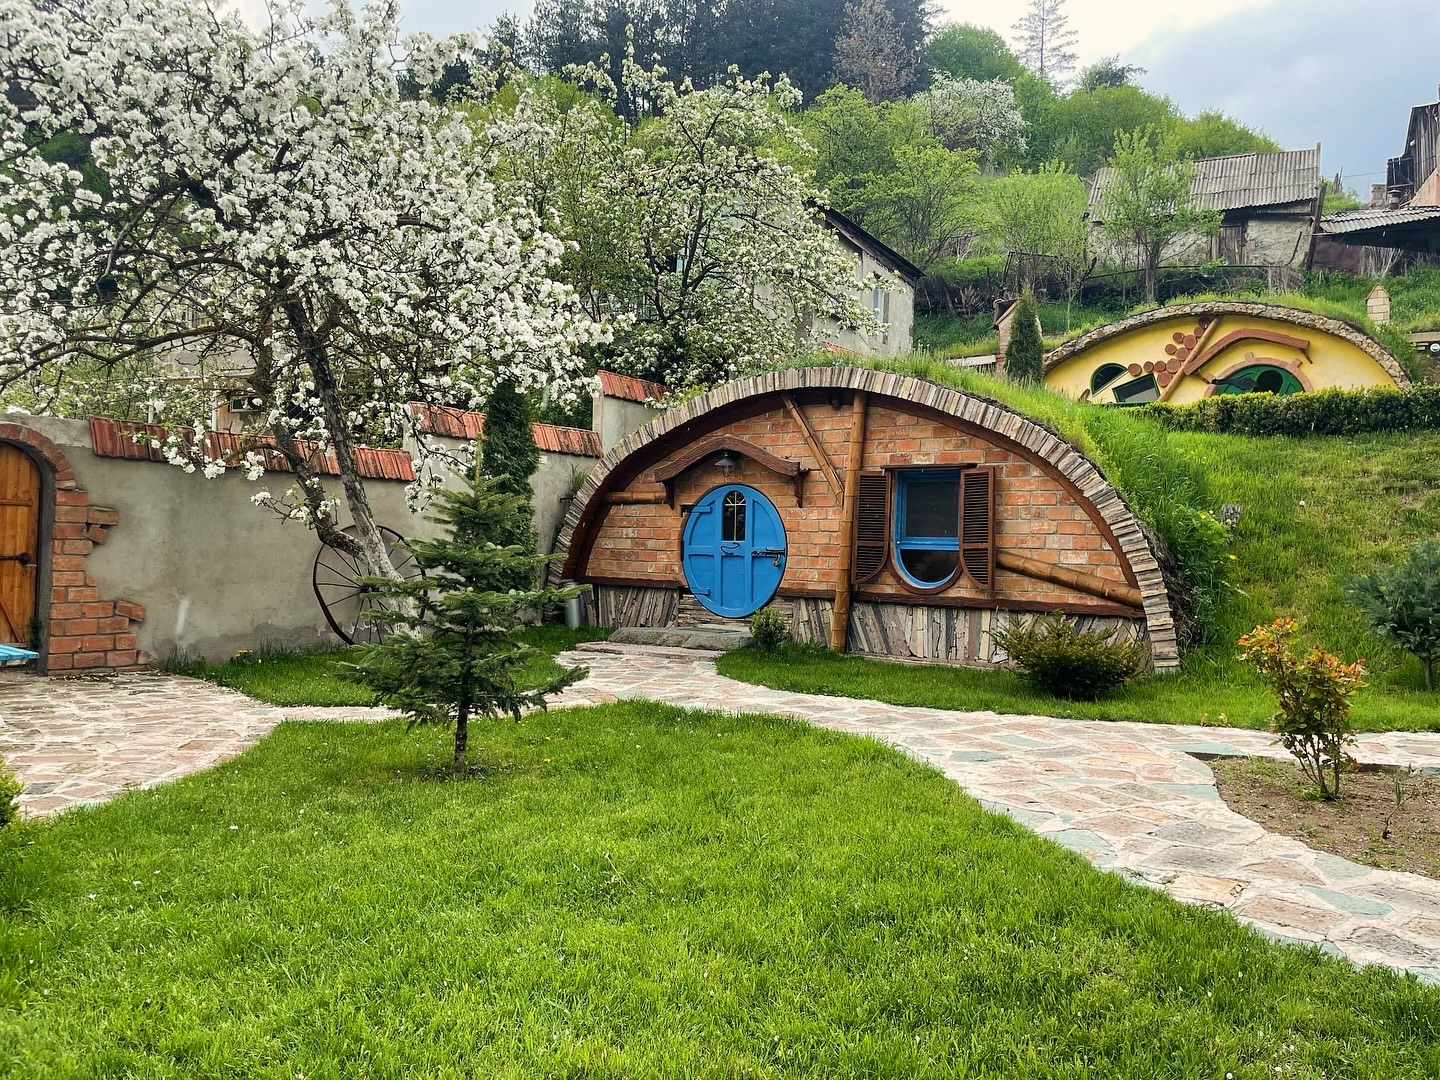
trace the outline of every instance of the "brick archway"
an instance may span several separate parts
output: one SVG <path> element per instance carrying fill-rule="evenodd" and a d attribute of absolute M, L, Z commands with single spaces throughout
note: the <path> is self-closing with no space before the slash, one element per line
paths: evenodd
<path fill-rule="evenodd" d="M 40 467 L 42 479 L 40 535 L 41 562 L 38 573 L 36 607 L 41 626 L 40 671 L 50 674 L 132 670 L 149 664 L 151 657 L 139 649 L 135 625 L 146 617 L 143 607 L 125 600 L 103 599 L 100 585 L 86 567 L 88 557 L 120 519 L 116 510 L 91 504 L 89 494 L 78 484 L 73 468 L 61 448 L 40 432 L 13 421 L 0 423 L 0 441 L 22 448 Z"/>
<path fill-rule="evenodd" d="M 555 547 L 565 558 L 551 570 L 553 580 L 575 577 L 606 510 L 608 493 L 649 459 L 645 456 L 677 438 L 701 439 L 723 411 L 740 403 L 798 391 L 866 391 L 874 401 L 886 399 L 938 415 L 953 426 L 972 429 L 1032 461 L 1069 487 L 1078 506 L 1111 536 L 1131 583 L 1138 589 L 1155 669 L 1170 670 L 1179 666 L 1180 648 L 1168 585 L 1148 535 L 1117 490 L 1085 455 L 1044 426 L 998 403 L 925 380 L 872 369 L 845 367 L 797 367 L 737 380 L 674 407 L 616 444 L 588 475 L 572 503 Z"/>

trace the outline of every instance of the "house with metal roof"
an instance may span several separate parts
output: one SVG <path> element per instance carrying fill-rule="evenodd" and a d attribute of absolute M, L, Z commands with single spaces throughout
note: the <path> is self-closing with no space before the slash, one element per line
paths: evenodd
<path fill-rule="evenodd" d="M 1412 107 L 1402 153 L 1388 162 L 1386 184 L 1382 195 L 1377 191 L 1377 205 L 1327 216 L 1322 220 L 1321 234 L 1344 245 L 1399 249 L 1419 253 L 1440 254 L 1440 100 Z"/>
<path fill-rule="evenodd" d="M 1219 261 L 1233 265 L 1309 267 L 1313 238 L 1323 205 L 1319 144 L 1312 149 L 1266 153 L 1250 153 L 1196 160 L 1191 193 L 1194 204 L 1220 212 L 1222 227 L 1215 237 L 1192 236 L 1177 238 L 1164 255 L 1165 262 L 1187 264 Z M 1090 187 L 1089 213 L 1095 249 L 1110 262 L 1124 265 L 1133 255 L 1103 235 L 1105 196 L 1114 179 L 1113 169 L 1106 167 L 1098 171 Z"/>

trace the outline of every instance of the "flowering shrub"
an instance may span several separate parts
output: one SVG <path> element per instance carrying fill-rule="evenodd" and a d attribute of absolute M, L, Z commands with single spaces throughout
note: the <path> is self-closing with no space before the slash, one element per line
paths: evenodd
<path fill-rule="evenodd" d="M 1355 740 L 1350 719 L 1350 699 L 1363 685 L 1367 671 L 1363 658 L 1348 665 L 1316 645 L 1301 657 L 1290 649 L 1297 627 L 1292 619 L 1281 618 L 1268 625 L 1259 626 L 1239 639 L 1241 660 L 1253 665 L 1279 697 L 1279 711 L 1272 720 L 1281 744 L 1295 756 L 1306 778 L 1317 786 L 1323 799 L 1332 799 L 1340 796 L 1342 772 L 1350 760 L 1345 748 Z"/>

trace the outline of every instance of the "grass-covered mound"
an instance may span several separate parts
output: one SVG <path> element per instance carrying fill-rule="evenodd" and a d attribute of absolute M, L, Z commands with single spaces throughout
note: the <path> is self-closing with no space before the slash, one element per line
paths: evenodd
<path fill-rule="evenodd" d="M 205 774 L 27 829 L 0 856 L 0 1074 L 30 1077 L 615 1077 L 1117 1077 L 1432 1076 L 1440 1072 L 1440 991 L 1382 969 L 1356 970 L 1317 951 L 1277 945 L 1219 915 L 1126 883 L 980 807 L 938 774 L 876 744 L 777 720 L 709 716 L 643 703 L 559 712 L 483 732 L 487 777 L 460 783 L 435 778 L 449 758 L 445 734 L 387 725 L 286 725 L 241 758 Z"/>
<path fill-rule="evenodd" d="M 1073 703 L 1037 696 L 1008 672 L 926 668 L 823 654 L 761 656 L 749 651 L 722 658 L 720 670 L 733 677 L 782 689 L 873 698 L 904 704 L 1097 718 L 1266 726 L 1277 705 L 1261 683 L 1236 658 L 1235 639 L 1257 624 L 1284 614 L 1297 619 L 1305 637 L 1348 659 L 1368 658 L 1371 685 L 1356 698 L 1354 718 L 1360 730 L 1440 730 L 1440 697 L 1425 692 L 1419 663 L 1375 637 L 1344 593 L 1348 580 L 1402 554 L 1417 538 L 1440 535 L 1440 432 L 1309 438 L 1252 438 L 1167 430 L 1140 411 L 1082 404 L 1043 389 L 1027 388 L 923 358 L 876 363 L 879 367 L 929 378 L 1006 404 L 1046 425 L 1090 455 L 1140 518 L 1166 541 L 1197 597 L 1203 633 L 1177 675 L 1147 678 L 1097 703 Z M 1214 514 L 1226 502 L 1242 507 L 1240 526 L 1228 537 Z"/>

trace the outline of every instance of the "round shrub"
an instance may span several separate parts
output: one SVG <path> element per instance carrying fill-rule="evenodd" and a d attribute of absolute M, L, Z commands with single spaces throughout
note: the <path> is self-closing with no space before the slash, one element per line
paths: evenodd
<path fill-rule="evenodd" d="M 1003 630 L 992 632 L 993 639 L 1008 655 L 1020 676 L 1034 687 L 1052 696 L 1076 700 L 1094 700 L 1146 672 L 1149 661 L 1148 649 L 1138 640 L 1112 641 L 1109 635 L 1098 631 L 1081 631 L 1074 622 L 1060 613 L 1043 617 L 1016 621 Z"/>
<path fill-rule="evenodd" d="M 774 653 L 780 646 L 793 640 L 790 627 L 777 609 L 773 607 L 766 607 L 758 612 L 752 617 L 750 628 L 753 646 L 759 651 L 767 654 Z"/>

